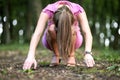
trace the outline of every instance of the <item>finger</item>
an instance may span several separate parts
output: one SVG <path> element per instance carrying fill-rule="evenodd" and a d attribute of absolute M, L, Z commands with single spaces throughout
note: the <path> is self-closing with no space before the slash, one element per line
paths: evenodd
<path fill-rule="evenodd" d="M 93 63 L 91 61 L 89 64 L 89 67 L 93 67 Z"/>
<path fill-rule="evenodd" d="M 95 63 L 94 60 L 91 60 L 90 65 L 88 66 L 93 67 Z"/>
<path fill-rule="evenodd" d="M 85 59 L 84 58 L 84 62 L 88 68 L 87 60 Z"/>
<path fill-rule="evenodd" d="M 30 69 L 32 65 L 32 63 L 30 61 L 27 66 L 27 69 Z"/>
<path fill-rule="evenodd" d="M 93 67 L 95 65 L 95 61 L 93 59 L 92 63 Z"/>
<path fill-rule="evenodd" d="M 86 60 L 85 62 L 87 66 L 88 68 L 89 66 L 89 60 Z"/>
<path fill-rule="evenodd" d="M 89 68 L 90 66 L 91 68 L 91 61 L 89 59 L 87 63 Z"/>
<path fill-rule="evenodd" d="M 27 63 L 25 61 L 23 65 L 23 70 L 26 70 L 27 68 Z"/>
<path fill-rule="evenodd" d="M 32 64 L 29 62 L 25 62 L 24 66 L 23 67 L 24 70 L 30 69 L 30 68 Z"/>
<path fill-rule="evenodd" d="M 37 62 L 35 60 L 34 64 L 34 68 L 35 70 L 37 66 Z"/>
<path fill-rule="evenodd" d="M 87 66 L 89 67 L 93 67 L 93 65 L 92 60 L 88 59 L 90 60 L 87 60 Z"/>
<path fill-rule="evenodd" d="M 25 64 L 24 62 L 22 69 L 24 70 L 25 68 Z"/>
<path fill-rule="evenodd" d="M 95 61 L 93 59 L 93 63 L 95 66 Z"/>

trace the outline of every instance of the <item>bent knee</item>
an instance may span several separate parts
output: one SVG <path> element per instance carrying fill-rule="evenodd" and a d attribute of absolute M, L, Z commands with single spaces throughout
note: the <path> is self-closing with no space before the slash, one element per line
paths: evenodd
<path fill-rule="evenodd" d="M 55 25 L 54 24 L 50 26 L 49 25 L 48 30 L 50 32 L 54 32 L 55 30 Z"/>
<path fill-rule="evenodd" d="M 55 25 L 52 25 L 48 27 L 48 33 L 47 33 L 51 39 L 56 39 L 56 34 L 55 29 Z"/>

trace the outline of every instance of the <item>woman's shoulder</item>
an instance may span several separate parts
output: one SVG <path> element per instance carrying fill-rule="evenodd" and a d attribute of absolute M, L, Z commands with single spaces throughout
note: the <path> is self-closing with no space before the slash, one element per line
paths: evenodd
<path fill-rule="evenodd" d="M 74 3 L 71 2 L 71 4 L 72 8 L 71 8 L 74 13 L 78 12 L 82 13 L 84 10 L 82 6 L 80 4 Z"/>
<path fill-rule="evenodd" d="M 53 4 L 49 4 L 42 10 L 45 11 L 43 10 L 48 10 L 54 12 L 56 11 L 56 6 L 55 8 L 56 3 L 51 3 Z"/>
<path fill-rule="evenodd" d="M 53 4 L 49 4 L 44 8 L 43 8 L 42 12 L 47 14 L 49 17 L 50 19 L 52 17 L 54 13 L 57 9 L 56 6 L 55 8 L 56 3 L 51 3 Z"/>

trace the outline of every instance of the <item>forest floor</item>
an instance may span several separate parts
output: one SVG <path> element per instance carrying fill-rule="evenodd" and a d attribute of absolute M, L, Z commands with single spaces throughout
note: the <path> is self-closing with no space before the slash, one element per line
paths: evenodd
<path fill-rule="evenodd" d="M 87 68 L 83 62 L 83 58 L 82 58 L 83 56 L 80 54 L 80 52 L 83 52 L 81 50 L 78 50 L 76 51 L 76 62 L 77 62 L 77 64 L 80 64 L 75 67 L 68 67 L 64 64 L 64 61 L 61 62 L 61 64 L 59 66 L 56 66 L 56 67 L 51 67 L 49 66 L 52 56 L 51 52 L 46 50 L 46 49 L 38 49 L 37 52 L 36 52 L 37 54 L 36 54 L 36 59 L 38 63 L 38 65 L 36 70 L 31 69 L 31 70 L 27 70 L 27 71 L 22 70 L 22 66 L 24 61 L 26 57 L 26 56 L 27 55 L 26 52 L 24 53 L 24 52 L 22 52 L 21 50 L 0 50 L 0 80 L 120 80 L 120 60 L 118 60 L 119 58 L 114 59 L 109 57 L 109 56 L 106 56 L 106 57 L 101 57 L 99 56 L 98 58 L 97 56 L 94 56 L 94 54 L 99 54 L 100 53 L 99 51 L 93 51 L 93 53 L 95 53 L 93 54 L 94 57 L 95 57 L 95 62 L 96 62 L 96 65 L 93 68 Z M 109 59 L 109 60 L 105 58 L 108 57 Z"/>

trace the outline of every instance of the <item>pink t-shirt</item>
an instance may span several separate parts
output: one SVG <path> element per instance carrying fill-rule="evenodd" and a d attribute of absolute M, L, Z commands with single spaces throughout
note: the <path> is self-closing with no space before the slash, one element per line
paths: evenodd
<path fill-rule="evenodd" d="M 74 16 L 78 15 L 78 14 L 83 12 L 84 10 L 79 4 L 73 3 L 69 1 L 58 1 L 52 4 L 50 4 L 43 9 L 42 12 L 46 13 L 47 15 L 48 13 L 49 18 L 48 22 L 48 26 L 49 26 L 54 23 L 53 22 L 52 20 L 54 12 L 57 10 L 57 6 L 61 4 L 64 4 L 69 6 L 71 11 L 72 12 Z M 78 31 L 79 29 L 79 27 L 78 22 L 75 18 L 74 25 L 75 26 Z"/>

